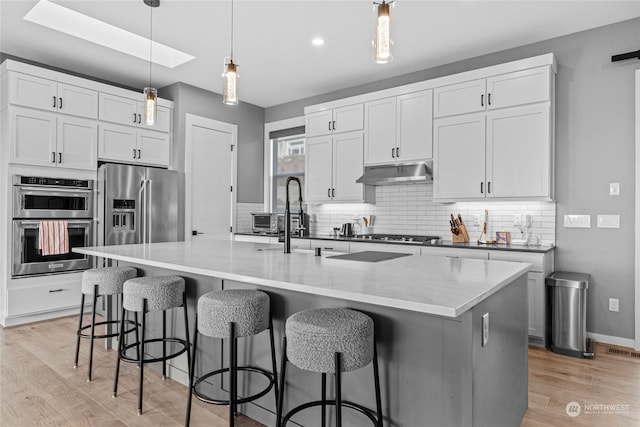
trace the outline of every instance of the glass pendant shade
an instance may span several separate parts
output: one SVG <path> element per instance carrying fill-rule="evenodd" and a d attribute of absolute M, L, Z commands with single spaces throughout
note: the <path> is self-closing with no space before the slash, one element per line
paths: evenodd
<path fill-rule="evenodd" d="M 145 87 L 144 90 L 145 101 L 144 102 L 144 113 L 145 121 L 146 125 L 151 126 L 155 125 L 156 120 L 157 104 L 157 89 L 150 87 Z"/>
<path fill-rule="evenodd" d="M 375 26 L 375 33 L 373 42 L 374 56 L 374 61 L 377 63 L 387 63 L 392 61 L 391 48 L 392 42 L 390 28 L 391 24 L 390 11 L 390 4 L 384 1 L 377 5 L 377 14 Z"/>
<path fill-rule="evenodd" d="M 232 58 L 225 59 L 223 78 L 223 103 L 229 105 L 238 105 L 238 78 L 237 69 L 238 65 L 234 63 Z"/>

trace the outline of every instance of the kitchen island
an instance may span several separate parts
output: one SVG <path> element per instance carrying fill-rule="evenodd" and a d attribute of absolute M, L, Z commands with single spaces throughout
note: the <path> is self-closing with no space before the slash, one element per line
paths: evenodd
<path fill-rule="evenodd" d="M 79 248 L 78 252 L 113 260 L 121 265 L 134 265 L 144 275 L 178 274 L 186 278 L 191 322 L 198 296 L 213 289 L 242 287 L 265 290 L 271 297 L 276 336 L 281 338 L 286 317 L 300 310 L 318 307 L 350 307 L 370 314 L 376 325 L 385 425 L 414 427 L 431 426 L 518 426 L 527 407 L 527 264 L 509 262 L 412 255 L 375 263 L 343 260 L 329 255 L 315 256 L 311 250 L 283 254 L 281 245 L 225 241 L 199 240 L 193 242 L 179 242 L 118 246 Z M 319 397 L 319 376 L 292 369 L 284 405 L 290 407 Z M 374 407 L 371 367 L 344 375 L 343 398 Z M 268 369 L 270 365 L 267 334 L 244 340 L 238 355 Z M 268 425 L 274 425 L 274 398 L 269 394 L 253 404 L 245 405 L 240 411 Z M 225 357 L 219 341 L 202 346 L 201 366 L 208 370 L 217 369 Z M 305 426 L 317 425 L 318 411 L 308 410 L 294 420 Z M 363 418 L 344 410 L 344 425 L 354 426 L 368 425 Z M 170 375 L 186 383 L 186 360 L 178 361 Z M 483 346 L 482 323 L 487 312 L 490 318 L 488 340 Z M 239 393 L 248 392 L 262 386 L 247 379 Z M 171 322 L 177 334 L 181 332 L 180 315 Z"/>

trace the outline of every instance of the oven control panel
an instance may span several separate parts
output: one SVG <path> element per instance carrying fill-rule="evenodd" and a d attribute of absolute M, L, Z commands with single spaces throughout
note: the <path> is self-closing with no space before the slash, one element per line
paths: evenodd
<path fill-rule="evenodd" d="M 93 186 L 93 180 L 66 179 L 62 178 L 36 177 L 32 176 L 26 176 L 16 175 L 14 178 L 14 185 L 21 185 L 48 186 L 82 188 L 91 189 Z"/>

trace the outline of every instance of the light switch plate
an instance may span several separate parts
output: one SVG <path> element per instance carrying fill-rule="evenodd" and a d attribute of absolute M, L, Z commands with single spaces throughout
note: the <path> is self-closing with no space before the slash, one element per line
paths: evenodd
<path fill-rule="evenodd" d="M 564 228 L 591 228 L 591 221 L 590 223 L 591 215 L 564 215 Z"/>
<path fill-rule="evenodd" d="M 619 196 L 620 194 L 620 183 L 616 182 L 614 183 L 610 183 L 610 195 L 613 196 Z"/>
<path fill-rule="evenodd" d="M 597 215 L 597 228 L 620 228 L 620 215 Z"/>
<path fill-rule="evenodd" d="M 482 317 L 482 345 L 483 347 L 487 345 L 488 344 L 489 334 L 489 313 L 485 313 Z"/>

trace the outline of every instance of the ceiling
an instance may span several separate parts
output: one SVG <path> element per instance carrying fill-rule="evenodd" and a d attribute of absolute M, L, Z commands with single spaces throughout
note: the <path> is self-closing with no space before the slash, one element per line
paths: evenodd
<path fill-rule="evenodd" d="M 366 83 L 617 22 L 640 16 L 640 1 L 543 1 L 453 1 L 425 1 L 397 0 L 392 12 L 393 63 L 377 64 L 372 61 L 371 47 L 374 19 L 373 2 L 364 0 L 336 1 L 300 1 L 234 0 L 234 59 L 239 65 L 241 101 L 267 107 Z M 149 83 L 149 62 L 59 32 L 24 20 L 24 16 L 38 0 L 0 0 L 0 50 L 5 53 L 127 86 L 141 89 Z M 231 2 L 210 0 L 161 0 L 160 7 L 153 10 L 153 40 L 194 55 L 196 59 L 172 69 L 153 65 L 153 85 L 159 89 L 179 81 L 221 94 L 223 59 L 229 55 Z M 140 0 L 50 0 L 56 3 L 145 37 L 149 36 L 149 8 Z M 315 47 L 310 42 L 316 35 L 325 38 L 325 46 Z"/>

